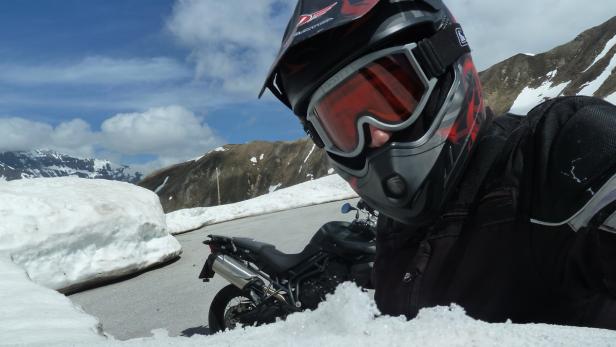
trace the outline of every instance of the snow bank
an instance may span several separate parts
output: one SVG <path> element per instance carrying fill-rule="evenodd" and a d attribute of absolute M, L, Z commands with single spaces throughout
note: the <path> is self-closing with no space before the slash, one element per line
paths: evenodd
<path fill-rule="evenodd" d="M 226 205 L 178 210 L 167 214 L 167 224 L 170 232 L 174 234 L 199 228 L 207 225 L 251 216 L 323 203 L 357 197 L 357 195 L 339 175 L 330 175 L 319 179 L 299 184 L 248 200 Z"/>
<path fill-rule="evenodd" d="M 65 177 L 12 181 L 0 184 L 0 251 L 8 252 L 13 262 L 25 269 L 33 280 L 50 288 L 63 290 L 92 281 L 119 276 L 138 271 L 179 255 L 181 247 L 178 241 L 167 233 L 164 214 L 157 195 L 150 191 L 131 184 L 115 181 L 82 179 Z"/>
<path fill-rule="evenodd" d="M 607 54 L 616 44 L 616 36 L 613 37 L 613 38 L 608 41 L 604 47 L 604 48 L 597 56 L 591 64 L 583 71 L 581 72 L 585 72 L 588 70 L 593 66 L 599 61 L 604 58 Z"/>
<path fill-rule="evenodd" d="M 609 78 L 616 67 L 616 53 L 610 60 L 607 66 L 601 74 L 594 80 L 590 82 L 579 91 L 578 95 L 584 95 L 593 96 L 594 94 L 607 80 Z"/>
<path fill-rule="evenodd" d="M 37 343 L 46 344 L 61 341 L 66 344 L 73 343 L 80 344 L 106 340 L 101 331 L 99 322 L 93 317 L 86 314 L 63 295 L 53 290 L 45 288 L 30 281 L 24 271 L 15 265 L 4 255 L 0 255 L 0 345 L 8 345 Z"/>
<path fill-rule="evenodd" d="M 209 336 L 177 337 L 168 337 L 164 330 L 156 330 L 153 337 L 128 340 L 123 342 L 110 340 L 105 342 L 79 343 L 83 346 L 206 346 L 296 346 L 300 347 L 317 346 L 323 347 L 358 346 L 382 347 L 397 346 L 596 346 L 608 346 L 616 342 L 616 331 L 596 329 L 558 326 L 542 324 L 519 324 L 505 323 L 491 324 L 476 320 L 466 316 L 463 309 L 457 306 L 431 308 L 422 310 L 416 319 L 408 321 L 401 317 L 378 316 L 378 311 L 374 302 L 369 295 L 350 283 L 345 283 L 313 312 L 309 311 L 290 315 L 287 320 L 264 326 L 238 329 Z"/>
<path fill-rule="evenodd" d="M 508 112 L 523 115 L 527 114 L 532 108 L 548 99 L 556 97 L 565 89 L 569 82 L 565 82 L 554 86 L 552 80 L 554 78 L 557 72 L 556 70 L 550 72 L 546 75 L 547 79 L 538 88 L 525 87 L 517 97 L 512 106 Z"/>

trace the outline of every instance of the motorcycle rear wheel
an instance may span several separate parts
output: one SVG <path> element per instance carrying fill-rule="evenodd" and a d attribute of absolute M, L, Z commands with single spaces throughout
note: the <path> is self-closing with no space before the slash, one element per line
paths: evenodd
<path fill-rule="evenodd" d="M 238 316 L 254 309 L 255 305 L 248 292 L 240 289 L 233 285 L 227 285 L 216 294 L 210 306 L 208 317 L 209 329 L 213 333 L 242 326 Z"/>

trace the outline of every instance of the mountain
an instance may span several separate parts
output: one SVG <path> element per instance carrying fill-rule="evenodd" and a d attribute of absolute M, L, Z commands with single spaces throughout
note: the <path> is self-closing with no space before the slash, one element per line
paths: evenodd
<path fill-rule="evenodd" d="M 138 184 L 159 194 L 165 212 L 173 211 L 177 209 L 230 203 L 248 199 L 309 180 L 318 178 L 334 172 L 330 168 L 324 151 L 317 148 L 308 138 L 292 142 L 253 142 L 248 144 L 228 145 L 216 149 L 195 160 L 175 165 L 150 174 Z"/>
<path fill-rule="evenodd" d="M 95 159 L 86 159 L 78 158 L 62 154 L 49 150 L 35 150 L 31 151 L 12 151 L 0 153 L 0 180 L 11 180 L 25 178 L 50 177 L 73 176 L 85 178 L 96 178 L 123 181 L 134 183 L 138 182 L 142 178 L 142 174 L 137 172 L 132 172 L 128 166 L 122 165 L 117 165 L 105 160 Z"/>
<path fill-rule="evenodd" d="M 307 138 L 294 142 L 255 142 L 243 145 L 228 145 L 211 152 L 199 159 L 160 170 L 148 176 L 139 184 L 158 193 L 164 208 L 167 212 L 183 208 L 217 205 L 219 201 L 215 168 L 219 169 L 220 203 L 224 204 L 243 200 L 267 193 L 278 188 L 288 186 L 325 175 L 331 172 L 324 151 L 314 147 Z M 510 110 L 514 113 L 525 114 L 535 105 L 548 98 L 563 95 L 594 95 L 616 103 L 616 16 L 607 22 L 583 32 L 572 41 L 541 54 L 518 54 L 491 67 L 480 73 L 487 105 L 498 115 Z"/>
<path fill-rule="evenodd" d="M 519 54 L 501 62 L 480 73 L 487 105 L 491 107 L 497 115 L 511 110 L 512 113 L 525 114 L 533 106 L 547 98 L 564 95 L 589 95 L 604 98 L 616 103 L 616 30 L 616 16 L 604 23 L 585 31 L 577 36 L 573 41 L 557 47 L 547 52 L 535 55 Z"/>

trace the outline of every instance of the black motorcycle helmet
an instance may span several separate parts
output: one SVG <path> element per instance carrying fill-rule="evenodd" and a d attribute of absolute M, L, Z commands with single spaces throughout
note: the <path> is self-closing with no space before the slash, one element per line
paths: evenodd
<path fill-rule="evenodd" d="M 433 221 L 455 188 L 476 141 L 478 133 L 486 118 L 479 79 L 463 32 L 441 0 L 300 0 L 285 32 L 281 49 L 271 69 L 261 93 L 268 89 L 298 116 L 306 131 L 317 145 L 325 148 L 336 172 L 350 183 L 362 199 L 381 213 L 408 225 L 421 226 Z M 386 144 L 377 148 L 369 148 L 369 125 L 390 132 L 392 137 Z"/>

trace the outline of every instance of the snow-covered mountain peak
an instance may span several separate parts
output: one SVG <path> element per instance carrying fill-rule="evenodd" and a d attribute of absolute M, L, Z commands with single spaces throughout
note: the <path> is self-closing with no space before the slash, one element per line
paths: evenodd
<path fill-rule="evenodd" d="M 91 158 L 79 158 L 56 152 L 52 150 L 41 150 L 0 152 L 0 180 L 10 180 L 26 178 L 51 177 L 73 176 L 85 178 L 96 178 L 123 181 L 135 183 L 141 179 L 142 174 L 138 172 L 133 172 L 128 166 L 115 164 L 107 160 Z"/>

